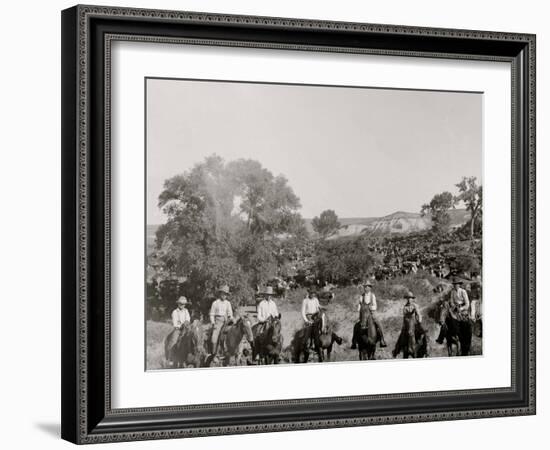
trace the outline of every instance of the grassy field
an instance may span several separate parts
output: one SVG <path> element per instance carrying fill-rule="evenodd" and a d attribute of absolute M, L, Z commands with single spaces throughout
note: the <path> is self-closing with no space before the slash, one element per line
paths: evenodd
<path fill-rule="evenodd" d="M 417 273 L 385 282 L 377 282 L 374 287 L 378 305 L 377 315 L 384 329 L 387 345 L 386 349 L 377 348 L 376 359 L 392 359 L 391 352 L 399 335 L 402 324 L 402 307 L 405 302 L 402 295 L 408 290 L 412 290 L 417 297 L 416 301 L 420 308 L 423 318 L 423 325 L 427 332 L 430 357 L 448 356 L 446 346 L 437 344 L 435 340 L 439 332 L 439 326 L 434 319 L 435 306 L 442 294 L 435 294 L 432 289 L 442 281 L 429 275 Z M 353 326 L 358 319 L 358 314 L 355 309 L 355 303 L 359 290 L 354 286 L 335 289 L 335 299 L 326 305 L 328 316 L 333 325 L 335 332 L 345 340 L 341 346 L 334 344 L 332 361 L 341 361 L 358 360 L 358 351 L 350 349 Z M 282 318 L 283 348 L 287 350 L 294 334 L 303 324 L 301 316 L 301 302 L 305 295 L 305 289 L 298 289 L 290 292 L 285 300 L 276 299 Z M 159 322 L 147 321 L 147 369 L 158 369 L 163 367 L 164 356 L 163 339 L 171 330 L 171 325 L 167 322 Z M 482 347 L 480 338 L 473 336 L 471 355 L 480 355 Z M 317 361 L 314 356 L 310 361 Z"/>

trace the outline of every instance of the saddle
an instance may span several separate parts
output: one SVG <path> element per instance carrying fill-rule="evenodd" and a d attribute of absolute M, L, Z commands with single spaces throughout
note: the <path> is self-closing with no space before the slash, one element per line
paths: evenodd
<path fill-rule="evenodd" d="M 469 313 L 466 311 L 460 311 L 457 309 L 452 308 L 449 311 L 450 316 L 454 319 L 460 322 L 465 322 L 470 320 Z"/>

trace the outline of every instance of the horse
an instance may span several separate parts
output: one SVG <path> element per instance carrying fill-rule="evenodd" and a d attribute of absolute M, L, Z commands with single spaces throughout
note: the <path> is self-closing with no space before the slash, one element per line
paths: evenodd
<path fill-rule="evenodd" d="M 319 362 L 324 362 L 325 358 L 325 350 L 326 352 L 326 360 L 330 362 L 332 349 L 335 342 L 339 345 L 341 345 L 343 339 L 333 332 L 327 315 L 325 311 L 321 309 L 321 311 L 313 315 L 313 339 Z"/>
<path fill-rule="evenodd" d="M 245 337 L 252 346 L 254 339 L 250 319 L 245 315 L 238 318 L 234 323 L 225 325 L 220 334 L 219 340 L 218 351 L 217 355 L 212 354 L 207 360 L 206 365 L 218 365 L 220 357 L 223 361 L 223 366 L 229 366 L 232 359 L 236 359 L 238 353 L 240 349 L 241 340 Z"/>
<path fill-rule="evenodd" d="M 172 350 L 172 358 L 174 362 L 174 366 L 178 368 L 195 367 L 201 367 L 204 361 L 206 354 L 204 347 L 204 334 L 202 326 L 199 320 L 194 320 L 193 322 L 184 324 L 181 330 L 177 341 Z"/>
<path fill-rule="evenodd" d="M 261 323 L 255 324 L 252 328 L 254 338 L 254 342 L 252 355 L 252 359 L 254 362 L 258 356 L 259 358 L 259 364 L 278 364 L 280 361 L 280 356 L 282 349 L 282 341 L 280 313 L 278 317 L 270 317 L 260 333 L 259 331 Z"/>
<path fill-rule="evenodd" d="M 372 313 L 367 303 L 362 302 L 360 308 L 360 314 L 359 327 L 353 331 L 356 332 L 355 341 L 357 342 L 360 360 L 371 360 L 375 359 L 376 345 L 378 339 L 377 332 L 372 315 Z"/>
<path fill-rule="evenodd" d="M 315 350 L 318 356 L 318 361 L 323 363 L 324 357 L 324 349 L 327 353 L 327 359 L 330 359 L 333 343 L 335 342 L 340 345 L 343 339 L 337 335 L 330 328 L 326 314 L 323 312 L 316 312 L 311 318 L 313 323 L 305 326 L 295 332 L 290 348 L 292 349 L 292 355 L 291 360 L 295 363 L 306 363 L 309 361 L 310 347 L 310 342 L 313 341 Z"/>
<path fill-rule="evenodd" d="M 448 300 L 441 303 L 440 310 L 439 324 L 443 327 L 444 334 L 446 341 L 449 356 L 468 356 L 470 352 L 472 337 L 472 325 L 470 320 L 461 318 L 452 309 Z M 453 349 L 456 348 L 456 353 Z"/>
<path fill-rule="evenodd" d="M 429 357 L 428 351 L 427 338 L 425 331 L 420 325 L 415 314 L 407 314 L 404 318 L 403 327 L 400 334 L 395 348 L 393 352 L 393 356 L 396 357 L 398 353 L 403 352 L 403 358 L 406 359 L 410 357 L 415 358 Z"/>

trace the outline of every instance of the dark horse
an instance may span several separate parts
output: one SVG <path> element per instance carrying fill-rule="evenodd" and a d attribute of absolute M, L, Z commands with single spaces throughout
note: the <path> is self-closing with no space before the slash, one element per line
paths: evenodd
<path fill-rule="evenodd" d="M 218 351 L 218 355 L 210 355 L 205 365 L 218 365 L 220 358 L 222 361 L 224 367 L 230 365 L 231 361 L 234 361 L 240 349 L 240 345 L 242 340 L 245 336 L 249 343 L 253 346 L 253 336 L 251 323 L 247 315 L 240 317 L 233 323 L 225 325 L 220 334 L 219 340 Z"/>
<path fill-rule="evenodd" d="M 313 337 L 316 353 L 317 351 L 319 363 L 325 361 L 325 350 L 326 352 L 326 360 L 330 362 L 332 349 L 335 342 L 340 346 L 342 343 L 342 338 L 333 332 L 331 324 L 325 311 L 322 310 L 314 316 L 313 333 Z"/>
<path fill-rule="evenodd" d="M 296 332 L 293 341 L 293 348 L 294 350 L 293 361 L 297 363 L 302 362 L 307 363 L 309 359 L 310 347 L 311 340 L 313 340 L 315 351 L 317 353 L 319 362 L 325 361 L 325 350 L 326 352 L 326 359 L 330 361 L 332 349 L 335 342 L 339 345 L 342 343 L 342 338 L 333 331 L 327 315 L 323 310 L 312 315 L 311 319 L 313 323 Z"/>
<path fill-rule="evenodd" d="M 252 360 L 255 361 L 257 356 L 259 356 L 259 364 L 278 364 L 280 361 L 280 356 L 282 349 L 282 340 L 280 315 L 277 317 L 270 317 L 263 327 L 259 322 L 252 327 L 254 338 L 254 342 L 252 356 Z"/>
<path fill-rule="evenodd" d="M 175 367 L 199 367 L 203 364 L 206 354 L 204 346 L 204 333 L 200 320 L 196 320 L 191 323 L 186 323 L 181 330 L 177 341 L 172 350 L 172 356 Z"/>
<path fill-rule="evenodd" d="M 460 314 L 453 309 L 448 301 L 444 301 L 440 307 L 440 313 L 439 322 L 445 337 L 449 356 L 465 356 L 469 355 L 472 341 L 472 323 L 468 318 L 460 317 Z M 456 354 L 454 354 L 454 348 L 456 348 Z"/>
<path fill-rule="evenodd" d="M 372 313 L 368 305 L 362 302 L 360 308 L 360 314 L 359 327 L 354 327 L 354 332 L 356 333 L 355 340 L 357 342 L 360 360 L 371 360 L 375 359 L 376 345 L 378 338 L 377 332 L 372 315 Z"/>
<path fill-rule="evenodd" d="M 403 322 L 403 326 L 394 350 L 393 351 L 393 356 L 396 357 L 402 350 L 404 360 L 410 357 L 415 358 L 429 357 L 428 351 L 427 338 L 425 331 L 418 321 L 416 314 L 412 313 L 413 314 L 406 314 Z"/>

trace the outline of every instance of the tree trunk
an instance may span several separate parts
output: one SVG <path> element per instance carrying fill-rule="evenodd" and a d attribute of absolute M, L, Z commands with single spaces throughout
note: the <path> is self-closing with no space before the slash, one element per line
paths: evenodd
<path fill-rule="evenodd" d="M 474 238 L 474 232 L 475 220 L 477 216 L 478 210 L 479 209 L 476 209 L 471 212 L 470 232 L 470 240 L 473 240 Z"/>

